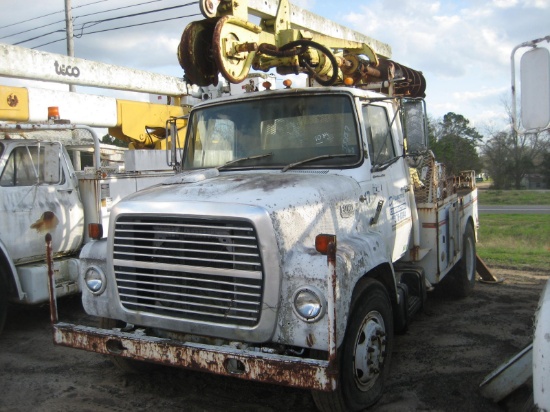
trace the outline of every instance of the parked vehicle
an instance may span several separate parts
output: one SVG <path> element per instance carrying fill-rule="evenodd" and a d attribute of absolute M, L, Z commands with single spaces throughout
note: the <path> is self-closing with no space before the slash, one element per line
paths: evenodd
<path fill-rule="evenodd" d="M 116 364 L 126 370 L 142 367 L 141 360 L 259 381 L 311 389 L 320 410 L 362 410 L 380 399 L 389 368 L 395 333 L 406 330 L 413 315 L 423 306 L 428 292 L 439 284 L 455 296 L 467 296 L 474 286 L 476 270 L 477 194 L 474 170 L 450 177 L 426 146 L 425 81 L 421 73 L 389 60 L 385 45 L 349 42 L 291 28 L 290 17 L 304 14 L 285 1 L 278 2 L 277 17 L 263 20 L 258 27 L 246 21 L 245 4 L 203 1 L 200 6 L 208 20 L 192 23 L 185 29 L 177 55 L 189 81 L 202 86 L 216 81 L 219 71 L 231 83 L 242 81 L 251 67 L 263 70 L 276 67 L 279 72 L 304 71 L 319 87 L 287 88 L 212 99 L 191 108 L 184 146 L 171 148 L 178 173 L 158 185 L 126 197 L 111 209 L 108 236 L 86 244 L 81 253 L 82 300 L 86 312 L 98 318 L 99 327 L 68 324 L 54 320 L 54 343 L 110 355 Z M 214 55 L 215 64 L 202 58 L 200 52 Z M 175 137 L 179 129 L 173 119 L 169 133 Z"/>
<path fill-rule="evenodd" d="M 60 297 L 80 292 L 79 274 L 80 268 L 79 254 L 83 245 L 90 240 L 89 224 L 102 225 L 107 231 L 110 210 L 114 204 L 126 195 L 159 182 L 174 172 L 167 155 L 171 139 L 165 135 L 165 122 L 171 116 L 181 116 L 188 111 L 187 106 L 145 103 L 98 96 L 27 87 L 0 86 L 0 243 L 0 333 L 4 325 L 9 302 L 31 305 L 49 301 L 45 238 L 47 232 L 54 238 L 52 246 L 56 296 Z M 92 62 L 0 44 L 1 55 L 8 57 L 0 62 L 0 76 L 53 81 L 56 75 L 63 81 L 93 85 L 86 77 Z M 93 71 L 104 75 L 97 79 L 96 86 L 125 89 L 127 80 L 158 79 L 160 85 L 144 91 L 179 95 L 185 86 L 181 80 L 109 65 L 94 64 Z M 111 135 L 127 141 L 132 151 L 100 143 L 95 129 L 89 126 L 108 127 Z M 59 65 L 79 68 L 82 79 L 58 75 L 56 69 Z M 123 83 L 108 76 L 114 73 L 125 74 Z M 33 65 L 20 64 L 32 59 Z M 82 122 L 86 127 L 70 122 Z"/>

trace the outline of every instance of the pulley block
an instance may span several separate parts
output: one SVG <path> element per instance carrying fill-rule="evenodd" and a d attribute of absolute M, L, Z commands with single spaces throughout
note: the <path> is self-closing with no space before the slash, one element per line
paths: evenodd
<path fill-rule="evenodd" d="M 258 49 L 259 34 L 263 31 L 260 27 L 251 23 L 229 15 L 220 18 L 217 23 L 214 30 L 212 40 L 213 55 L 218 69 L 225 78 L 232 83 L 238 83 L 246 79 L 251 67 Z"/>
<path fill-rule="evenodd" d="M 217 20 L 213 19 L 207 19 L 200 21 L 192 22 L 187 26 L 182 34 L 181 40 L 178 49 L 178 59 L 180 66 L 184 69 L 187 80 L 191 83 L 199 86 L 218 85 L 218 69 L 213 54 L 212 40 Z"/>
<path fill-rule="evenodd" d="M 203 15 L 207 18 L 212 18 L 216 17 L 218 7 L 221 1 L 222 0 L 201 0 L 199 3 L 200 10 Z"/>

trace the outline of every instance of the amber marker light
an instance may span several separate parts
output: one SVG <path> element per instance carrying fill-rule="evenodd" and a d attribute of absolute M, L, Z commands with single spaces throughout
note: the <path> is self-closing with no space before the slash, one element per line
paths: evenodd
<path fill-rule="evenodd" d="M 345 85 L 348 86 L 353 86 L 354 82 L 353 78 L 349 77 L 345 77 L 344 82 Z"/>
<path fill-rule="evenodd" d="M 88 228 L 88 233 L 90 238 L 96 240 L 100 240 L 103 236 L 103 231 L 102 224 L 96 223 L 89 223 Z"/>
<path fill-rule="evenodd" d="M 318 252 L 322 254 L 327 255 L 329 248 L 329 244 L 331 243 L 336 244 L 336 236 L 334 235 L 324 234 L 320 234 L 316 236 L 315 241 L 315 247 Z"/>
<path fill-rule="evenodd" d="M 51 106 L 53 107 L 48 107 L 48 120 L 56 120 L 60 119 L 59 110 L 60 109 L 56 106 Z"/>
<path fill-rule="evenodd" d="M 283 81 L 283 85 L 287 88 L 291 88 L 292 84 L 292 80 L 288 79 L 286 79 Z"/>

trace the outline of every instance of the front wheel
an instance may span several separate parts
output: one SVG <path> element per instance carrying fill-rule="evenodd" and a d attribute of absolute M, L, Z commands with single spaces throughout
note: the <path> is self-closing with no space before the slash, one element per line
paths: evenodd
<path fill-rule="evenodd" d="M 393 341 L 392 307 L 387 293 L 383 285 L 372 279 L 367 279 L 368 284 L 362 295 L 357 300 L 352 310 L 343 344 L 339 349 L 340 371 L 338 387 L 334 392 L 327 392 L 313 391 L 313 398 L 319 410 L 328 412 L 345 411 L 357 411 L 365 409 L 378 401 L 383 393 L 385 383 L 389 370 Z"/>

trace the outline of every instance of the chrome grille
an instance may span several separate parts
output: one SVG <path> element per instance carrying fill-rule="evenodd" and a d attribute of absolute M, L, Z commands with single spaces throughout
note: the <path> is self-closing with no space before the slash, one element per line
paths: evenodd
<path fill-rule="evenodd" d="M 113 258 L 116 282 L 121 303 L 128 310 L 143 313 L 229 325 L 254 326 L 259 322 L 263 292 L 263 270 L 256 232 L 249 221 L 220 221 L 163 216 L 145 217 L 123 215 L 118 217 L 115 228 Z"/>

